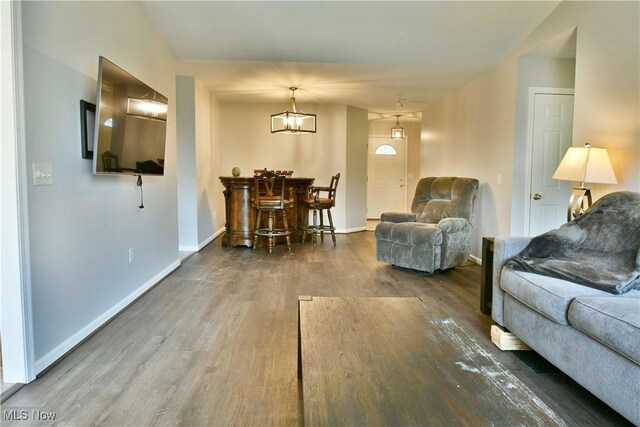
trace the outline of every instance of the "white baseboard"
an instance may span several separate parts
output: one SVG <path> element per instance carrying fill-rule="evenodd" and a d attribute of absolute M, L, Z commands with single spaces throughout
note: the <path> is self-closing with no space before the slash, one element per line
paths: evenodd
<path fill-rule="evenodd" d="M 473 255 L 470 255 L 470 258 L 474 260 L 477 264 L 481 266 L 482 264 L 482 259 Z"/>
<path fill-rule="evenodd" d="M 67 353 L 127 307 L 164 278 L 180 266 L 180 261 L 176 260 L 163 270 L 143 285 L 127 296 L 108 310 L 81 329 L 41 358 L 36 361 L 36 373 L 40 373 Z"/>
<path fill-rule="evenodd" d="M 198 245 L 197 246 L 189 245 L 179 245 L 179 251 L 190 252 L 198 252 L 220 235 L 224 233 L 225 229 L 224 227 L 218 230 Z"/>
<path fill-rule="evenodd" d="M 199 245 L 199 249 L 197 250 L 201 250 L 202 249 L 216 238 L 222 234 L 224 233 L 225 229 L 224 227 L 218 230 L 208 238 Z"/>
<path fill-rule="evenodd" d="M 338 234 L 346 234 L 358 232 L 367 230 L 366 226 L 362 226 L 364 227 L 359 227 L 347 229 L 337 229 L 334 231 Z"/>

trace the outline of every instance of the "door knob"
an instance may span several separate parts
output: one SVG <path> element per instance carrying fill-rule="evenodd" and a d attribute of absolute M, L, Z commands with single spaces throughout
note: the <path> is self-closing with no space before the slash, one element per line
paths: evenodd
<path fill-rule="evenodd" d="M 535 193 L 532 198 L 535 200 L 539 200 L 543 197 L 540 194 L 536 193 Z"/>

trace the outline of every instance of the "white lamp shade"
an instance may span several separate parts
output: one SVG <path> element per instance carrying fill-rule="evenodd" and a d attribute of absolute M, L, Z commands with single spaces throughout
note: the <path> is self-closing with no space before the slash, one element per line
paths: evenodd
<path fill-rule="evenodd" d="M 561 162 L 553 176 L 554 179 L 572 181 L 607 184 L 616 184 L 617 182 L 608 154 L 607 150 L 603 148 L 594 148 L 588 147 L 570 147 Z"/>

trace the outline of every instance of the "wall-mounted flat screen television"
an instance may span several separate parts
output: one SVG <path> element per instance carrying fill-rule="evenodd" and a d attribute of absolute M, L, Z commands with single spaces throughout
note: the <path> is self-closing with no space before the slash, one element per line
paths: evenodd
<path fill-rule="evenodd" d="M 99 68 L 94 139 L 93 173 L 98 174 L 163 175 L 164 171 L 168 98 L 101 56 L 99 60 Z"/>

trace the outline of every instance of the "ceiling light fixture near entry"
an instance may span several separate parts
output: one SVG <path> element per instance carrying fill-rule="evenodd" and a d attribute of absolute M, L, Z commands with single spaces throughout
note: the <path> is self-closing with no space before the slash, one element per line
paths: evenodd
<path fill-rule="evenodd" d="M 295 95 L 296 87 L 290 87 L 291 93 L 291 104 L 289 108 L 283 112 L 271 115 L 271 133 L 299 134 L 312 133 L 316 133 L 316 115 L 314 114 L 306 113 L 296 106 Z"/>
<path fill-rule="evenodd" d="M 396 123 L 391 129 L 391 139 L 396 140 L 402 140 L 405 138 L 404 134 L 404 130 L 405 129 L 400 126 L 399 119 L 402 115 L 395 115 L 396 119 L 397 117 Z"/>

